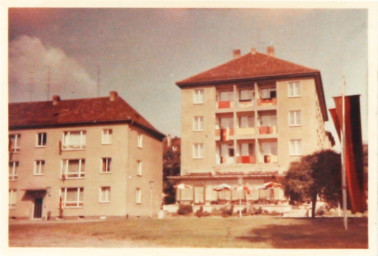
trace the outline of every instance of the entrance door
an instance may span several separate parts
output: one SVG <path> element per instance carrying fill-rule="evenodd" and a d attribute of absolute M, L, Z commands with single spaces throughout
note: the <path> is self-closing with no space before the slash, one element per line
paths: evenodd
<path fill-rule="evenodd" d="M 41 198 L 35 198 L 34 205 L 34 218 L 41 218 L 42 216 L 42 209 L 43 199 Z"/>

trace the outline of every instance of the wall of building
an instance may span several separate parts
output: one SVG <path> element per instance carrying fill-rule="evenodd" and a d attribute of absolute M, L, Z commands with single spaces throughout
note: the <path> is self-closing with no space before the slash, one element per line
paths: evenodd
<path fill-rule="evenodd" d="M 143 130 L 135 126 L 131 126 L 128 135 L 128 152 L 129 161 L 127 165 L 128 172 L 127 179 L 127 192 L 126 214 L 129 216 L 151 216 L 156 217 L 162 205 L 162 181 L 163 177 L 162 173 L 163 163 L 163 146 L 162 142 L 152 137 Z M 142 173 L 138 176 L 137 169 L 137 163 L 139 160 L 142 164 Z M 138 147 L 137 143 L 139 134 L 142 136 L 142 147 Z M 141 193 L 140 202 L 137 202 L 137 189 L 140 189 Z"/>
<path fill-rule="evenodd" d="M 46 218 L 48 214 L 53 217 L 60 215 L 59 209 L 60 193 L 61 188 L 84 187 L 82 207 L 68 207 L 63 209 L 63 216 L 127 216 L 130 206 L 126 203 L 130 201 L 135 202 L 135 196 L 131 195 L 127 189 L 129 173 L 136 169 L 130 164 L 135 162 L 135 156 L 129 153 L 135 153 L 136 139 L 129 141 L 131 132 L 126 124 L 120 125 L 88 126 L 69 128 L 58 128 L 23 130 L 11 131 L 10 134 L 16 133 L 21 134 L 20 147 L 20 152 L 11 154 L 12 161 L 19 161 L 17 181 L 9 181 L 9 189 L 17 189 L 17 197 L 16 206 L 9 210 L 9 217 L 33 218 L 34 207 L 33 194 L 30 190 L 45 189 L 46 193 L 43 198 L 42 216 Z M 162 171 L 162 143 L 146 134 L 144 138 L 143 158 L 145 174 L 140 180 L 148 183 L 147 179 L 155 181 L 154 194 L 154 204 L 160 206 Z M 86 145 L 84 150 L 60 150 L 63 132 L 68 131 L 79 131 L 86 130 Z M 74 179 L 62 179 L 61 172 L 61 162 L 66 159 L 85 159 L 85 177 Z M 45 166 L 44 175 L 33 175 L 34 160 L 45 160 Z M 101 144 L 102 129 L 112 129 L 112 144 Z M 47 147 L 36 147 L 36 137 L 39 132 L 47 132 Z M 103 202 L 99 201 L 101 187 L 110 187 L 110 202 Z M 111 168 L 109 173 L 102 173 L 102 160 L 106 157 L 111 158 Z"/>

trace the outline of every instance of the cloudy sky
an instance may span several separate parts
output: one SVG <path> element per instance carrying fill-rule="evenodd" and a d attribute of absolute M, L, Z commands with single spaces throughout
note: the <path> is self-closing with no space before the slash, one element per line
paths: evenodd
<path fill-rule="evenodd" d="M 10 8 L 9 14 L 9 102 L 35 101 L 51 99 L 52 95 L 58 94 L 64 99 L 90 97 L 98 96 L 98 84 L 100 84 L 100 96 L 108 95 L 109 91 L 114 90 L 163 133 L 180 136 L 181 117 L 180 92 L 175 82 L 183 79 L 228 61 L 232 58 L 232 49 L 240 49 L 244 55 L 253 47 L 262 53 L 270 43 L 275 47 L 275 56 L 280 58 L 321 71 L 328 109 L 334 106 L 332 97 L 340 94 L 344 75 L 347 87 L 346 94 L 360 94 L 362 103 L 363 139 L 367 141 L 367 11 L 363 9 L 181 9 L 111 8 L 106 9 L 34 8 L 28 9 Z M 328 121 L 327 128 L 332 131 L 333 125 Z M 48 97 L 47 84 L 51 85 Z"/>

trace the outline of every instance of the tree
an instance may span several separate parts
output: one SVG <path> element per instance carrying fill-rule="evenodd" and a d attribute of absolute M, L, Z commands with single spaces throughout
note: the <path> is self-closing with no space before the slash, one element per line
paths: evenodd
<path fill-rule="evenodd" d="M 291 163 L 287 174 L 282 181 L 284 187 L 285 193 L 290 199 L 290 204 L 296 204 L 311 200 L 312 206 L 312 217 L 315 217 L 316 202 L 318 197 L 326 202 L 332 207 L 337 206 L 341 198 L 341 155 L 331 150 L 323 150 L 306 156 L 302 157 L 300 161 Z"/>
<path fill-rule="evenodd" d="M 176 199 L 176 191 L 174 187 L 175 182 L 169 179 L 168 180 L 168 176 L 175 176 L 180 175 L 180 146 L 181 140 L 177 137 L 172 138 L 169 136 L 164 140 L 163 147 L 163 192 L 165 193 L 164 204 L 170 204 L 175 203 Z"/>

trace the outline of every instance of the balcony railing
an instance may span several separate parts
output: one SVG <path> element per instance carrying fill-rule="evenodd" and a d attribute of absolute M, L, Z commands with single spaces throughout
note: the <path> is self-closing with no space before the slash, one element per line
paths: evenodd
<path fill-rule="evenodd" d="M 276 155 L 263 155 L 263 157 L 262 162 L 265 163 L 277 163 L 278 161 L 278 156 Z"/>
<path fill-rule="evenodd" d="M 238 163 L 256 163 L 256 159 L 255 156 L 242 156 L 238 157 Z"/>
<path fill-rule="evenodd" d="M 277 102 L 276 98 L 270 98 L 268 99 L 258 99 L 257 104 L 259 106 L 276 106 Z"/>
<path fill-rule="evenodd" d="M 255 128 L 253 127 L 250 127 L 246 128 L 238 128 L 236 132 L 236 135 L 251 135 L 255 134 Z"/>
<path fill-rule="evenodd" d="M 231 101 L 218 101 L 217 104 L 217 108 L 220 109 L 224 109 L 231 108 L 233 104 L 232 103 Z"/>
<path fill-rule="evenodd" d="M 276 126 L 260 126 L 259 129 L 259 134 L 275 134 L 276 132 Z"/>
<path fill-rule="evenodd" d="M 224 164 L 231 164 L 235 163 L 235 157 L 223 156 L 225 157 L 221 157 L 221 163 Z"/>
<path fill-rule="evenodd" d="M 221 141 L 226 141 L 230 139 L 231 138 L 229 137 L 234 135 L 234 129 L 232 128 L 222 128 L 220 129 L 216 129 L 215 131 L 215 135 L 220 138 Z"/>

